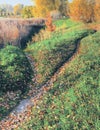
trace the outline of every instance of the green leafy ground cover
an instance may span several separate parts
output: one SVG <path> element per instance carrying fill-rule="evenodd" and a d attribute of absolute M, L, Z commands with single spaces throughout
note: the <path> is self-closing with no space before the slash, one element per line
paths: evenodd
<path fill-rule="evenodd" d="M 34 106 L 31 114 L 31 118 L 29 121 L 22 125 L 23 126 L 17 130 L 25 130 L 29 129 L 34 130 L 99 130 L 100 126 L 100 122 L 99 118 L 100 114 L 100 95 L 100 73 L 99 75 L 100 67 L 100 49 L 99 51 L 100 45 L 100 31 L 83 39 L 81 42 L 79 53 L 77 55 L 70 63 L 70 65 L 68 66 L 63 74 L 59 75 L 56 81 L 53 85 L 52 89 L 47 92 L 47 93 L 43 95 L 42 99 L 38 101 L 38 106 Z"/>
<path fill-rule="evenodd" d="M 80 39 L 90 34 L 91 33 L 93 33 L 93 31 L 86 29 L 82 28 L 83 24 L 79 23 L 73 22 L 72 21 L 68 19 L 69 20 L 60 20 L 55 22 L 55 23 L 59 29 L 60 26 L 61 28 L 64 23 L 67 26 L 63 28 L 69 27 L 63 31 L 59 32 L 60 31 L 53 32 L 51 37 L 49 39 L 38 42 L 35 43 L 28 46 L 26 50 L 26 53 L 31 56 L 35 63 L 36 73 L 37 71 L 37 77 L 36 77 L 38 85 L 45 83 L 56 71 L 66 60 L 68 60 L 75 51 L 76 47 L 76 45 Z"/>
<path fill-rule="evenodd" d="M 23 93 L 27 90 L 27 86 L 28 86 L 32 78 L 32 74 L 33 74 L 31 67 L 27 58 L 26 57 L 25 53 L 20 49 L 17 47 L 15 47 L 10 45 L 0 50 L 0 119 L 1 121 L 2 117 L 6 115 L 11 109 L 11 108 L 15 107 L 19 100 L 20 100 L 22 93 Z"/>
<path fill-rule="evenodd" d="M 56 24 L 60 23 L 61 24 L 57 25 L 58 29 L 62 26 L 64 27 L 64 30 L 54 32 L 51 37 L 47 40 L 42 41 L 28 46 L 25 51 L 26 53 L 27 54 L 31 56 L 35 63 L 35 67 L 37 72 L 37 77 L 38 84 L 36 84 L 32 87 L 41 85 L 47 81 L 56 71 L 68 58 L 72 56 L 75 51 L 77 42 L 82 38 L 92 33 L 93 33 L 93 31 L 85 29 L 84 30 L 83 24 L 79 23 L 73 22 L 71 20 L 67 20 L 63 21 L 63 20 L 61 21 L 56 21 L 55 25 Z M 18 103 L 20 99 L 24 97 L 26 95 L 21 95 L 21 93 L 22 92 L 18 91 L 13 93 L 12 94 L 8 92 L 9 93 L 4 93 L 0 92 L 0 105 L 1 103 L 0 110 L 0 120 L 6 115 L 7 115 L 12 108 Z M 46 101 L 43 98 L 44 102 Z M 52 90 L 53 91 L 57 89 Z M 39 129 L 38 126 L 37 129 Z M 71 22 L 71 24 L 69 23 Z M 35 126 L 34 128 L 36 128 Z M 59 81 L 60 83 L 60 80 Z M 37 118 L 38 120 L 38 117 Z"/>
<path fill-rule="evenodd" d="M 53 72 L 54 74 L 54 69 L 56 65 L 57 67 L 57 63 L 54 63 L 56 58 L 58 58 L 57 60 L 58 64 L 63 55 L 64 60 L 60 61 L 62 62 L 72 54 L 75 49 L 75 44 L 73 44 L 69 46 L 66 45 L 70 43 L 66 43 L 65 47 L 67 47 L 69 48 L 67 52 L 63 45 L 65 42 L 60 46 L 60 42 L 56 48 L 56 42 L 60 40 L 58 39 L 61 39 L 60 41 L 66 41 L 66 34 L 62 39 L 60 38 L 62 34 L 62 32 L 57 32 L 53 34 L 52 35 L 51 39 L 47 40 L 46 40 L 38 45 L 38 43 L 34 44 L 36 45 L 29 46 L 25 51 L 33 55 L 33 51 L 35 50 L 35 54 L 36 58 L 40 61 L 35 63 L 40 63 L 38 66 L 39 72 L 39 73 L 44 75 L 42 80 L 42 78 L 38 78 L 41 80 L 39 81 L 45 81 L 51 76 L 48 76 L 49 74 L 52 75 Z M 4 78 L 0 77 L 0 86 L 1 87 L 8 86 L 7 84 L 11 84 L 14 82 L 10 82 L 10 80 L 12 81 L 13 77 L 16 81 L 17 78 L 15 76 L 15 71 L 21 71 L 21 67 L 20 66 L 21 65 L 22 67 L 22 60 L 20 62 L 18 56 L 19 54 L 21 58 L 22 59 L 23 57 L 22 55 L 21 57 L 22 52 L 19 52 L 16 47 L 10 51 L 7 51 L 7 49 L 0 51 L 1 57 L 1 62 L 2 60 L 4 61 L 5 59 L 6 64 L 5 71 L 8 71 L 5 76 L 7 77 L 4 77 L 8 79 L 9 80 L 5 80 L 4 83 L 5 85 L 3 86 L 1 79 L 2 80 L 4 80 Z M 27 93 L 26 96 L 21 94 L 21 91 L 11 92 L 8 91 L 6 94 L 6 92 L 2 92 L 0 88 L 0 119 L 0 120 L 8 114 L 12 109 L 13 108 L 17 105 L 22 98 L 27 96 Z M 70 20 L 58 20 L 60 21 L 56 21 L 55 23 L 57 27 L 58 28 L 62 26 L 63 24 L 66 28 L 66 26 L 69 27 L 71 29 L 70 21 L 74 28 L 77 24 L 77 23 Z M 47 77 L 45 71 L 45 76 L 43 71 L 45 70 L 43 67 L 46 67 L 46 69 L 48 68 L 47 72 Z M 75 34 L 73 34 L 69 33 L 70 37 Z M 38 53 L 42 51 L 43 53 L 42 55 Z M 0 76 L 3 74 L 1 70 L 0 72 Z M 59 52 L 59 48 L 61 52 L 61 55 Z M 11 69 L 12 69 L 12 72 L 8 70 Z M 68 25 L 65 26 L 64 24 L 65 23 Z M 44 54 L 48 55 L 44 57 Z M 42 56 L 44 60 L 42 61 Z M 10 64 L 9 63 L 8 65 L 9 61 L 11 61 Z M 15 87 L 15 85 L 10 85 L 13 86 Z M 47 48 L 45 51 L 45 47 Z M 59 25 L 59 26 L 57 25 L 58 23 Z M 84 32 L 85 31 L 81 32 L 84 33 Z M 32 48 L 32 49 L 29 48 L 33 47 Z M 66 54 L 63 53 L 66 52 Z M 17 65 L 20 64 L 20 65 L 19 66 Z M 13 68 L 11 67 L 12 65 L 13 67 Z M 52 53 L 51 55 L 49 54 Z M 17 60 L 16 58 L 17 55 Z M 40 69 L 42 68 L 43 70 Z M 16 82 L 15 84 L 17 85 Z M 50 45 L 49 43 L 50 41 Z M 42 44 L 43 42 L 43 46 Z M 13 48 L 12 46 L 11 48 Z M 39 56 L 41 55 L 41 57 Z M 60 55 L 60 59 L 59 58 Z M 53 59 L 54 57 L 54 61 Z M 49 64 L 50 62 L 50 66 Z M 80 24 L 81 26 L 81 23 Z M 6 54 L 3 54 L 4 53 Z M 23 80 L 24 82 L 24 79 Z"/>

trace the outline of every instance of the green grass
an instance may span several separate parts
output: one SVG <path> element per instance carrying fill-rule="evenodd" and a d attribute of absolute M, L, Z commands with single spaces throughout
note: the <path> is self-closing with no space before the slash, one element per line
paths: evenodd
<path fill-rule="evenodd" d="M 67 28 L 76 27 L 78 24 L 78 26 L 83 24 L 81 22 L 77 22 L 73 21 L 70 19 L 60 19 L 62 20 L 58 20 L 53 22 L 56 26 L 57 28 L 60 27 L 65 26 Z"/>
<path fill-rule="evenodd" d="M 34 130 L 99 130 L 100 128 L 100 122 L 99 118 L 100 112 L 100 95 L 100 73 L 99 75 L 100 67 L 100 50 L 99 52 L 100 44 L 100 32 L 98 32 L 85 38 L 81 41 L 80 50 L 78 55 L 72 60 L 70 64 L 66 69 L 64 73 L 58 76 L 56 81 L 55 81 L 51 90 L 43 95 L 42 100 L 41 98 L 38 102 L 38 106 L 34 106 L 31 115 L 31 120 L 28 121 L 24 124 L 22 126 L 19 130 L 25 130 L 29 129 Z"/>
<path fill-rule="evenodd" d="M 9 45 L 4 48 L 0 50 L 0 120 L 10 112 L 18 103 L 21 98 L 24 97 L 25 93 L 28 89 L 29 91 L 29 85 L 32 78 L 31 75 L 33 75 L 31 67 L 28 60 L 26 56 L 23 52 L 22 50 L 17 47 L 16 47 Z"/>
<path fill-rule="evenodd" d="M 41 85 L 46 82 L 63 63 L 73 54 L 76 48 L 75 42 L 77 42 L 77 40 L 83 37 L 89 33 L 91 31 L 78 28 L 77 30 L 73 29 L 75 27 L 78 25 L 77 23 L 72 21 L 68 19 L 66 20 L 60 20 L 55 22 L 56 24 L 60 23 L 59 26 L 60 27 L 66 23 L 66 26 L 73 30 L 73 31 L 68 30 L 68 28 L 63 32 L 57 32 L 57 31 L 53 33 L 52 34 L 51 38 L 47 40 L 45 40 L 41 42 L 30 45 L 26 50 L 26 53 L 29 53 L 34 58 L 37 71 L 37 78 L 38 84 L 36 85 L 35 83 L 35 86 Z M 10 96 L 3 92 L 0 92 L 0 103 L 3 105 L 1 106 L 0 107 L 0 120 L 8 114 L 19 102 L 24 96 L 18 91 L 18 92 L 10 94 L 12 98 L 10 98 L 8 97 Z M 81 25 L 81 22 L 80 24 Z"/>
<path fill-rule="evenodd" d="M 94 88 L 92 92 L 91 93 L 90 89 L 83 87 L 80 88 L 80 86 L 84 86 L 84 83 L 89 75 L 90 77 L 91 73 L 92 75 L 97 76 L 97 77 L 96 81 L 98 78 L 97 73 L 97 71 L 92 70 L 88 68 L 85 71 L 86 67 L 85 62 L 91 59 L 91 62 L 86 62 L 89 65 L 92 64 L 93 55 L 96 54 L 98 55 L 96 49 L 98 50 L 99 44 L 97 48 L 97 46 L 96 42 L 99 43 L 100 39 L 98 39 L 100 33 L 95 34 L 92 38 L 92 36 L 90 36 L 82 42 L 82 51 L 87 51 L 85 52 L 84 52 L 72 62 L 70 67 L 68 68 L 64 74 L 65 75 L 60 75 L 57 80 L 58 81 L 54 83 L 53 89 L 48 92 L 50 93 L 45 94 L 43 98 L 44 99 L 39 102 L 39 108 L 38 109 L 34 107 L 33 110 L 32 116 L 32 120 L 28 122 L 27 123 L 22 129 L 26 129 L 40 130 L 43 126 L 43 130 L 47 128 L 53 130 L 62 130 L 67 128 L 70 129 L 74 129 L 74 123 L 77 130 L 79 124 L 76 122 L 80 123 L 82 119 L 79 119 L 79 122 L 77 121 L 80 116 L 81 114 L 81 109 L 82 109 L 82 115 L 87 108 L 83 104 L 84 108 L 78 108 L 79 104 L 79 107 L 82 102 L 81 92 L 85 92 L 88 94 L 93 95 L 95 99 L 94 98 L 93 100 L 91 96 L 91 102 L 95 100 L 97 101 L 96 103 L 95 101 L 94 108 L 97 102 L 97 106 L 98 108 L 98 97 L 94 91 Z M 84 28 L 82 23 L 78 23 L 74 22 L 69 19 L 67 20 L 61 20 L 54 22 L 57 26 L 57 28 L 61 28 L 63 30 L 57 31 L 52 33 L 52 35 L 49 39 L 41 41 L 41 42 L 34 43 L 28 46 L 25 51 L 27 53 L 31 56 L 34 61 L 35 65 L 35 68 L 37 72 L 37 84 L 33 85 L 35 86 L 40 86 L 48 80 L 59 68 L 65 62 L 72 56 L 76 49 L 76 45 L 79 40 L 88 35 L 92 33 L 94 33 L 94 31 L 85 29 Z M 8 96 L 4 93 L 0 92 L 0 104 L 2 104 L 2 106 L 0 106 L 0 120 L 8 114 L 25 95 L 20 95 L 22 94 L 18 92 L 14 92 L 12 98 Z M 79 70 L 78 66 L 81 66 L 82 64 L 83 66 L 82 70 Z M 97 121 L 96 124 L 95 128 L 97 127 L 98 128 L 99 121 Z M 79 93 L 80 97 L 76 96 L 79 90 Z M 77 113 L 77 111 L 73 112 L 77 108 L 79 109 Z M 94 80 L 93 78 L 90 78 L 89 81 Z M 90 111 L 92 111 L 92 107 L 91 105 Z M 43 112 L 44 114 L 42 115 L 39 113 Z M 79 112 L 79 117 L 76 114 Z M 86 105 L 84 100 L 84 104 L 87 106 L 88 102 Z M 96 61 L 98 60 L 96 55 Z M 80 80 L 83 81 L 81 84 Z M 92 51 L 90 52 L 90 47 Z M 93 65 L 94 67 L 94 63 L 93 61 Z M 96 66 L 97 68 L 98 70 L 98 66 Z M 95 80 L 94 84 L 96 84 Z M 85 73 L 88 72 L 89 70 L 89 73 Z M 89 98 L 88 96 L 87 99 Z M 33 117 L 35 116 L 36 118 Z M 74 120 L 75 117 L 75 122 Z"/>
<path fill-rule="evenodd" d="M 54 32 L 51 37 L 50 39 L 44 40 L 40 42 L 38 42 L 28 46 L 26 50 L 26 54 L 27 53 L 34 59 L 35 63 L 35 65 L 37 73 L 37 79 L 38 85 L 45 83 L 55 72 L 67 59 L 71 57 L 71 56 L 75 51 L 77 42 L 82 38 L 90 34 L 91 33 L 93 33 L 93 31 L 89 30 L 79 27 L 76 29 L 75 29 L 72 27 L 71 26 L 69 31 L 69 29 L 67 29 L 62 33 L 63 32 L 56 33 Z M 73 23 L 74 27 L 77 25 Z M 69 19 L 68 21 L 70 21 Z"/>

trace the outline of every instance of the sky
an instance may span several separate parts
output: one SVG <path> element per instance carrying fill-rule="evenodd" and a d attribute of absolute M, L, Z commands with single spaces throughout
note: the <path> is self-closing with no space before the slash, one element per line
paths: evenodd
<path fill-rule="evenodd" d="M 28 5 L 33 5 L 33 1 L 32 3 L 31 0 L 0 0 L 0 4 L 6 4 L 15 5 L 19 3 L 21 4 Z"/>
<path fill-rule="evenodd" d="M 0 4 L 6 4 L 15 5 L 19 3 L 21 4 L 28 5 L 34 5 L 34 3 L 30 0 L 0 0 Z M 71 1 L 73 0 L 68 0 Z"/>

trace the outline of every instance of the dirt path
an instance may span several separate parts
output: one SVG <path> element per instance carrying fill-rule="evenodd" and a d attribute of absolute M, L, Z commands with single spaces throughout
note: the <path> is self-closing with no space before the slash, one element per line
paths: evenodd
<path fill-rule="evenodd" d="M 58 75 L 62 74 L 62 72 L 63 74 L 66 68 L 67 67 L 69 66 L 71 61 L 76 57 L 80 50 L 79 48 L 80 44 L 78 40 L 78 43 L 76 45 L 76 49 L 71 58 L 68 59 L 55 73 L 48 82 L 47 82 L 39 89 L 37 89 L 35 94 L 30 98 L 22 100 L 20 103 L 5 119 L 0 122 L 0 130 L 12 130 L 16 128 L 25 121 L 29 120 L 30 118 L 31 110 L 37 100 L 38 101 L 41 97 L 42 95 L 52 88 L 52 87 L 54 83 L 57 79 Z"/>

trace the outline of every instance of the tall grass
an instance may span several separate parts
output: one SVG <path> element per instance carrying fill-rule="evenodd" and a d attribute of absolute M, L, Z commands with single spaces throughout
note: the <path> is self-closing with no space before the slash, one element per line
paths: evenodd
<path fill-rule="evenodd" d="M 41 25 L 45 24 L 44 23 L 44 20 L 42 19 L 28 19 L 30 20 L 26 19 L 25 20 L 23 19 L 12 19 L 2 18 L 4 19 L 0 19 L 0 46 L 2 47 L 7 44 L 17 45 L 18 47 L 25 46 L 28 41 L 29 40 L 30 40 L 33 35 L 41 29 Z"/>

